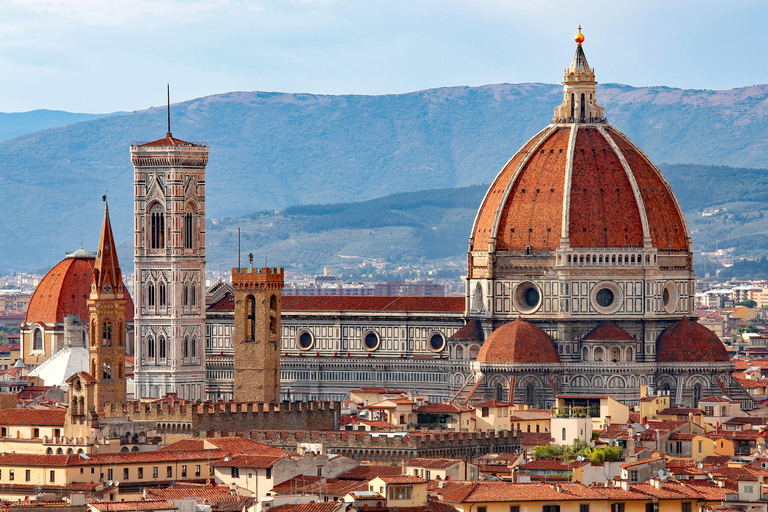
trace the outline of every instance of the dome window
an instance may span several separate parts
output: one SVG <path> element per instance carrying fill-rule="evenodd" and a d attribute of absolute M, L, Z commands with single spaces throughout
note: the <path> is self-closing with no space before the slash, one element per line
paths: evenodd
<path fill-rule="evenodd" d="M 610 307 L 613 303 L 615 298 L 613 292 L 607 288 L 603 288 L 598 291 L 596 295 L 596 301 L 600 306 L 605 308 Z"/>
<path fill-rule="evenodd" d="M 434 352 L 439 352 L 443 350 L 445 346 L 445 339 L 441 333 L 437 332 L 431 335 L 429 339 L 429 348 Z"/>
<path fill-rule="evenodd" d="M 620 309 L 623 299 L 623 293 L 620 287 L 613 282 L 605 281 L 595 286 L 591 293 L 591 301 L 592 305 L 597 312 L 601 314 L 611 314 L 615 313 Z"/>
<path fill-rule="evenodd" d="M 312 348 L 314 344 L 314 338 L 312 334 L 308 331 L 304 330 L 297 335 L 296 342 L 299 348 L 303 350 L 308 350 Z"/>
<path fill-rule="evenodd" d="M 665 312 L 672 315 L 677 309 L 677 305 L 679 301 L 679 292 L 676 282 L 669 280 L 671 281 L 667 281 L 662 292 L 662 301 Z"/>
<path fill-rule="evenodd" d="M 515 307 L 518 311 L 527 314 L 533 313 L 540 307 L 541 299 L 541 294 L 537 285 L 531 282 L 524 282 L 517 285 L 515 289 L 513 299 Z"/>
<path fill-rule="evenodd" d="M 379 348 L 380 343 L 380 339 L 377 333 L 373 331 L 368 331 L 363 338 L 363 343 L 365 348 L 370 351 L 373 351 Z"/>

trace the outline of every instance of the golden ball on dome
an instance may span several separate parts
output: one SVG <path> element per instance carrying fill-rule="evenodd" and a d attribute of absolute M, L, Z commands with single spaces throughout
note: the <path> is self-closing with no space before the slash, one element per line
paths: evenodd
<path fill-rule="evenodd" d="M 576 35 L 575 40 L 579 46 L 580 45 L 584 42 L 584 35 L 580 32 Z"/>

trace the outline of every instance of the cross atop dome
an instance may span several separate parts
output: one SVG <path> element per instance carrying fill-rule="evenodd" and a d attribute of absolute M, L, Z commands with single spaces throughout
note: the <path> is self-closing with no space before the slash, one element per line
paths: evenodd
<path fill-rule="evenodd" d="M 577 46 L 574 56 L 570 65 L 564 72 L 564 94 L 563 103 L 554 110 L 555 122 L 566 122 L 587 123 L 604 122 L 604 108 L 597 104 L 595 98 L 595 90 L 596 82 L 594 69 L 590 68 L 582 46 L 585 38 L 581 31 L 581 25 L 579 25 L 579 31 L 575 39 Z"/>

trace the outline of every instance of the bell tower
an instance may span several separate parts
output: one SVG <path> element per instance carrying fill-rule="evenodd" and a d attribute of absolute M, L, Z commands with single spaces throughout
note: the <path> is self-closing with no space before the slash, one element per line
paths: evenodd
<path fill-rule="evenodd" d="M 283 268 L 232 268 L 232 285 L 235 291 L 235 322 L 232 338 L 234 349 L 234 400 L 238 402 L 260 402 L 275 403 L 279 401 L 280 393 L 280 347 L 281 291 L 284 285 Z"/>
<path fill-rule="evenodd" d="M 208 160 L 209 147 L 203 143 L 186 142 L 172 136 L 170 129 L 164 138 L 150 142 L 133 144 L 130 149 L 134 173 L 135 352 L 135 398 L 161 397 L 175 392 L 180 399 L 196 401 L 205 399 L 205 170 Z"/>
<path fill-rule="evenodd" d="M 105 403 L 124 403 L 126 399 L 125 360 L 126 308 L 128 303 L 119 264 L 110 221 L 108 207 L 105 202 L 104 220 L 93 272 L 93 277 L 89 298 L 87 302 L 89 310 L 89 370 L 93 380 L 93 401 L 96 412 L 102 411 Z"/>

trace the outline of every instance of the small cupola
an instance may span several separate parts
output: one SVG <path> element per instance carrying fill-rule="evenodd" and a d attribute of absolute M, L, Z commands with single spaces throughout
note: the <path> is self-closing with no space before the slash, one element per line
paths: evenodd
<path fill-rule="evenodd" d="M 586 123 L 605 122 L 604 108 L 596 104 L 595 91 L 596 82 L 594 69 L 590 68 L 582 46 L 584 38 L 579 25 L 579 32 L 575 39 L 577 46 L 575 54 L 571 63 L 564 73 L 564 92 L 563 103 L 554 110 L 555 122 L 567 122 Z"/>

